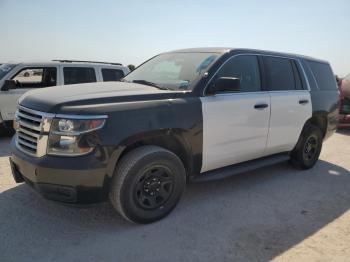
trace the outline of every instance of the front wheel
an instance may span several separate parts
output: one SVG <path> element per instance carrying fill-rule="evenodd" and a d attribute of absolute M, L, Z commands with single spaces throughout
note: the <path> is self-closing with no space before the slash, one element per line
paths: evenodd
<path fill-rule="evenodd" d="M 291 163 L 298 168 L 304 169 L 308 169 L 313 167 L 317 163 L 322 148 L 323 136 L 321 130 L 316 126 L 310 124 L 305 126 L 303 131 L 295 148 L 291 154 Z"/>
<path fill-rule="evenodd" d="M 179 201 L 185 187 L 186 181 L 186 174 L 185 169 L 180 159 L 173 153 L 163 148 L 156 146 L 143 146 L 126 154 L 121 160 L 116 169 L 111 185 L 109 197 L 112 204 L 117 211 L 125 218 L 136 223 L 150 223 L 159 220 L 169 214 L 175 207 Z"/>

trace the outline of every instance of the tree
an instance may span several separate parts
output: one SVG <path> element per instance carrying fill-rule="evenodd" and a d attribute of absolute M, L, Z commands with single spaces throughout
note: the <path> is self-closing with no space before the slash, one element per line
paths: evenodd
<path fill-rule="evenodd" d="M 129 70 L 132 71 L 135 69 L 135 65 L 129 64 L 131 65 L 128 65 Z"/>

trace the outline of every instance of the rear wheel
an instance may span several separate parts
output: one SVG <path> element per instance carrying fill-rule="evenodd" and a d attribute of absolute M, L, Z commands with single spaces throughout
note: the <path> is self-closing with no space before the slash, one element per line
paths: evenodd
<path fill-rule="evenodd" d="M 167 150 L 157 146 L 143 146 L 132 151 L 123 157 L 116 169 L 111 185 L 109 197 L 112 204 L 117 211 L 125 218 L 136 223 L 150 223 L 161 219 L 171 212 L 175 207 L 179 201 L 185 187 L 186 181 L 186 176 L 185 169 L 180 159 L 174 154 Z"/>
<path fill-rule="evenodd" d="M 291 154 L 291 163 L 295 166 L 302 169 L 308 169 L 313 167 L 316 163 L 319 157 L 322 148 L 323 136 L 321 130 L 316 126 L 310 124 L 305 126 L 303 131 L 295 148 Z"/>

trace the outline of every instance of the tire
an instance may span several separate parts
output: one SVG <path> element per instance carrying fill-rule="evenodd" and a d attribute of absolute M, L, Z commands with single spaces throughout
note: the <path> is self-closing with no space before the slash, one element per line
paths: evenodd
<path fill-rule="evenodd" d="M 0 137 L 9 137 L 13 135 L 14 135 L 15 131 L 12 126 L 13 121 L 6 121 L 1 123 L 0 124 Z"/>
<path fill-rule="evenodd" d="M 315 165 L 319 158 L 320 153 L 322 148 L 323 136 L 320 128 L 314 125 L 309 124 L 304 127 L 298 142 L 295 148 L 291 154 L 291 164 L 296 167 L 300 169 L 310 169 Z"/>
<path fill-rule="evenodd" d="M 186 172 L 182 162 L 175 154 L 163 148 L 156 146 L 142 146 L 128 153 L 122 158 L 115 171 L 111 184 L 109 196 L 110 201 L 113 206 L 123 217 L 132 222 L 144 224 L 154 222 L 161 219 L 169 214 L 177 205 L 181 197 L 186 185 Z"/>

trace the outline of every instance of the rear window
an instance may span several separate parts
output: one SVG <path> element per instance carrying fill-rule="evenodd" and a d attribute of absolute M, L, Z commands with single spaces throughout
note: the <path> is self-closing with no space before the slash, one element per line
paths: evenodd
<path fill-rule="evenodd" d="M 115 69 L 111 69 L 103 68 L 102 71 L 103 81 L 118 81 L 122 78 L 124 77 L 124 72 L 121 70 Z"/>
<path fill-rule="evenodd" d="M 319 89 L 322 90 L 336 90 L 337 88 L 336 81 L 330 66 L 328 64 L 324 63 L 317 62 L 311 61 L 307 61 L 308 66 L 309 66 L 312 71 L 316 81 Z"/>
<path fill-rule="evenodd" d="M 266 75 L 267 80 L 268 90 L 274 91 L 285 90 L 296 90 L 296 82 L 294 78 L 294 74 L 292 61 L 290 59 L 275 57 L 264 57 L 264 64 L 267 70 Z M 297 84 L 300 86 L 300 83 Z"/>
<path fill-rule="evenodd" d="M 76 67 L 66 67 L 63 69 L 64 73 L 64 83 L 65 85 L 74 84 L 85 83 L 96 82 L 96 77 L 94 68 Z"/>

